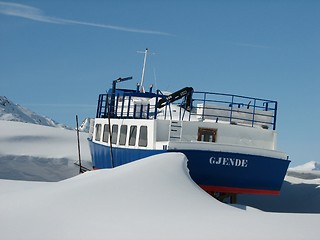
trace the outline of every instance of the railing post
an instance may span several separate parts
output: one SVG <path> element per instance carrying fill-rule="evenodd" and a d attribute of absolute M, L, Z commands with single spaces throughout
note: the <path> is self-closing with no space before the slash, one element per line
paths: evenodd
<path fill-rule="evenodd" d="M 189 119 L 188 120 L 190 121 L 192 113 L 193 103 L 193 97 L 194 89 L 190 94 L 189 92 L 190 96 L 190 99 L 189 106 L 187 106 L 187 108 L 189 111 Z M 188 100 L 185 101 L 187 101 L 186 104 L 187 105 L 188 104 Z"/>
<path fill-rule="evenodd" d="M 117 99 L 116 104 L 113 115 L 116 117 L 117 117 L 118 108 L 119 98 L 119 94 L 117 94 Z"/>
<path fill-rule="evenodd" d="M 99 118 L 100 113 L 101 109 L 101 98 L 102 94 L 100 94 L 98 100 L 98 102 L 96 114 L 96 118 Z"/>
<path fill-rule="evenodd" d="M 104 118 L 106 115 L 108 109 L 108 116 L 110 114 L 109 109 L 110 111 L 109 104 L 109 95 L 108 94 L 103 96 L 106 96 L 105 104 L 104 109 Z M 103 99 L 102 100 L 103 102 Z"/>
<path fill-rule="evenodd" d="M 142 119 L 143 111 L 143 104 L 141 104 L 140 109 L 140 119 Z"/>
<path fill-rule="evenodd" d="M 130 107 L 131 99 L 131 95 L 129 95 L 128 104 L 127 108 L 128 106 L 127 113 L 127 117 L 130 117 Z"/>
<path fill-rule="evenodd" d="M 147 107 L 147 114 L 146 118 L 149 119 L 149 114 L 150 108 L 150 104 L 148 104 Z"/>
<path fill-rule="evenodd" d="M 155 106 L 154 119 L 157 119 L 157 108 L 158 110 L 157 106 L 158 100 L 159 90 L 157 90 L 156 99 L 155 104 L 154 108 Z"/>
<path fill-rule="evenodd" d="M 192 108 L 193 104 L 193 98 L 191 97 L 190 105 L 190 109 L 188 121 L 190 121 L 192 113 L 192 110 L 193 106 Z M 192 94 L 193 94 L 193 93 L 192 92 Z"/>
<path fill-rule="evenodd" d="M 255 119 L 255 115 L 256 103 L 256 99 L 254 99 L 254 103 L 252 117 L 252 128 L 254 125 Z"/>
<path fill-rule="evenodd" d="M 230 116 L 230 124 L 232 121 L 232 115 L 233 111 L 234 99 L 234 95 L 232 95 L 231 103 Z"/>
<path fill-rule="evenodd" d="M 167 106 L 169 105 L 165 105 L 164 118 L 166 121 L 167 113 Z"/>
<path fill-rule="evenodd" d="M 133 117 L 135 120 L 136 116 L 136 106 L 138 105 L 134 104 L 134 108 Z"/>
<path fill-rule="evenodd" d="M 121 113 L 121 119 L 123 116 L 124 105 L 125 99 L 125 94 L 123 94 L 122 99 Z"/>
<path fill-rule="evenodd" d="M 206 93 L 204 93 L 203 103 L 202 114 L 202 120 L 206 119 L 205 118 L 205 111 L 206 97 Z"/>
<path fill-rule="evenodd" d="M 273 130 L 277 129 L 276 128 L 276 124 L 277 114 L 277 100 L 275 103 L 275 107 L 273 121 L 274 119 L 273 124 Z"/>

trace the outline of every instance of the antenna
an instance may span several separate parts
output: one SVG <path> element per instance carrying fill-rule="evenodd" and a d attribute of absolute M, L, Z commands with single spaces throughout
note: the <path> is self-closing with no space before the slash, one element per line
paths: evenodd
<path fill-rule="evenodd" d="M 138 89 L 142 92 L 145 92 L 144 85 L 143 87 L 144 83 L 144 79 L 146 66 L 146 62 L 148 54 L 156 54 L 158 53 L 151 52 L 153 53 L 149 53 L 148 49 L 147 47 L 145 51 L 137 51 L 137 53 L 143 53 L 144 55 L 144 59 L 142 72 L 141 81 L 139 87 L 140 85 L 140 89 Z"/>
<path fill-rule="evenodd" d="M 148 52 L 148 48 L 147 47 L 144 53 L 144 60 L 143 64 L 142 75 L 140 85 L 140 90 L 141 92 L 145 92 L 143 84 L 144 84 L 144 78 L 145 74 L 146 62 Z"/>

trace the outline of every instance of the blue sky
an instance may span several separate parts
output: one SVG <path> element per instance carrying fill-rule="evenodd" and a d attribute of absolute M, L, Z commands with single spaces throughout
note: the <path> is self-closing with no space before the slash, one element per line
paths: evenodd
<path fill-rule="evenodd" d="M 287 152 L 293 162 L 291 167 L 312 160 L 319 161 L 320 151 L 320 103 L 320 27 L 320 1 L 255 1 L 251 0 L 237 1 L 184 1 L 180 0 L 148 1 L 141 0 L 99 1 L 29 0 L 31 1 L 0 1 L 0 95 L 4 95 L 13 101 L 38 113 L 51 117 L 59 122 L 74 126 L 76 113 L 81 118 L 94 116 L 98 94 L 103 92 L 111 86 L 111 81 L 119 77 L 133 76 L 133 81 L 124 83 L 124 87 L 131 87 L 140 82 L 143 58 L 137 51 L 143 51 L 147 46 L 153 53 L 148 57 L 146 76 L 146 86 L 153 84 L 163 90 L 174 91 L 186 86 L 191 86 L 198 90 L 204 90 L 230 93 L 277 100 L 279 104 L 277 128 L 279 149 Z"/>

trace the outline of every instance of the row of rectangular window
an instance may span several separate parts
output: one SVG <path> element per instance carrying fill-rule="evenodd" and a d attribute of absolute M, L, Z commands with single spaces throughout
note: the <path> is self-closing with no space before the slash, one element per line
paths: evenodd
<path fill-rule="evenodd" d="M 120 125 L 119 143 L 118 141 L 118 137 L 119 127 L 117 124 L 113 124 L 111 128 L 111 130 L 109 124 L 105 124 L 103 127 L 103 132 L 102 129 L 102 125 L 100 124 L 96 124 L 96 129 L 95 140 L 100 142 L 101 138 L 101 133 L 103 133 L 102 136 L 102 141 L 108 143 L 110 138 L 111 138 L 111 143 L 114 144 L 118 144 L 123 146 L 126 145 L 128 133 L 128 126 L 126 125 Z M 148 143 L 147 138 L 147 126 L 140 126 L 139 133 L 138 146 L 142 147 L 146 147 Z M 136 146 L 137 128 L 139 128 L 135 125 L 130 126 L 128 145 L 131 146 Z M 110 133 L 111 131 L 111 135 L 110 137 Z"/>

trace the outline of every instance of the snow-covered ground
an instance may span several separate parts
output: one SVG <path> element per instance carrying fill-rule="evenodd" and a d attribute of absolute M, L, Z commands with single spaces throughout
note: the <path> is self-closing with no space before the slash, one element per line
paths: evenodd
<path fill-rule="evenodd" d="M 168 153 L 144 159 L 113 169 L 93 171 L 78 175 L 78 168 L 73 164 L 78 158 L 75 131 L 24 123 L 0 121 L 0 182 L 0 239 L 320 239 L 320 214 L 292 213 L 276 213 L 266 212 L 242 205 L 231 206 L 219 202 L 200 189 L 191 179 L 186 166 L 187 160 L 182 153 Z M 319 178 L 305 179 L 287 176 L 284 186 L 298 186 L 299 194 L 306 200 L 315 196 L 317 200 L 312 203 L 315 209 L 319 204 Z M 89 165 L 90 157 L 85 133 L 80 133 L 82 159 Z M 315 195 L 304 195 L 307 189 Z M 23 181 L 7 179 L 18 179 Z"/>
<path fill-rule="evenodd" d="M 77 175 L 79 171 L 78 167 L 73 163 L 78 160 L 77 139 L 76 131 L 33 124 L 0 120 L 0 178 L 5 179 L 44 181 L 57 181 Z M 88 133 L 80 133 L 81 145 L 81 151 L 82 159 L 85 165 L 90 165 L 91 160 L 87 141 Z"/>
<path fill-rule="evenodd" d="M 299 213 L 316 213 L 320 214 L 320 173 L 319 162 L 311 161 L 303 165 L 291 168 L 289 168 L 279 196 L 261 195 L 239 195 L 238 201 L 242 204 L 251 206 L 265 211 Z"/>

